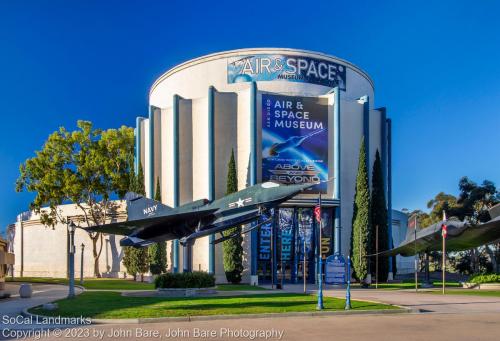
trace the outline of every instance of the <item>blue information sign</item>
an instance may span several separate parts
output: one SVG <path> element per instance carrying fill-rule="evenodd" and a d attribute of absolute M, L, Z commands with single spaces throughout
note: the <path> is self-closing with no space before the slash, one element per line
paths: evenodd
<path fill-rule="evenodd" d="M 330 256 L 326 258 L 325 273 L 325 284 L 346 284 L 346 264 L 345 260 L 341 254 L 335 254 Z"/>

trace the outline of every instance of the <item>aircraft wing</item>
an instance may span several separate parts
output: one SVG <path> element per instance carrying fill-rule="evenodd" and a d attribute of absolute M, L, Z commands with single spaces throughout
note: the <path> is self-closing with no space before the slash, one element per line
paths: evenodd
<path fill-rule="evenodd" d="M 447 221 L 448 233 L 446 240 L 446 251 L 461 251 L 492 243 L 500 239 L 500 216 L 488 222 L 475 226 L 462 222 Z M 411 256 L 421 252 L 434 251 L 442 251 L 441 223 L 437 223 L 421 230 L 417 234 L 417 238 L 408 238 L 395 248 L 379 253 L 382 256 L 392 256 L 396 255 Z"/>
<path fill-rule="evenodd" d="M 127 201 L 127 221 L 113 223 L 85 228 L 86 231 L 137 237 L 143 239 L 148 239 L 160 236 L 165 235 L 167 239 L 177 239 L 194 232 L 194 227 L 200 219 L 207 219 L 217 210 L 206 204 L 209 202 L 203 199 L 174 208 L 168 206 L 156 201 L 140 196 Z"/>

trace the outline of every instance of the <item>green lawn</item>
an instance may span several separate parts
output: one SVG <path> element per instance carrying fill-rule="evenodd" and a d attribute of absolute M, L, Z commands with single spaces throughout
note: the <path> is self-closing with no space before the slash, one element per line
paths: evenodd
<path fill-rule="evenodd" d="M 148 297 L 125 297 L 116 292 L 95 292 L 83 292 L 73 300 L 65 299 L 57 301 L 59 308 L 51 312 L 38 307 L 30 309 L 30 312 L 43 315 L 76 317 L 81 316 L 95 318 L 144 318 L 213 315 L 243 314 L 275 313 L 316 311 L 317 297 L 312 295 L 296 294 L 267 294 L 221 297 L 170 298 Z M 352 301 L 352 309 L 360 310 L 400 309 L 394 306 L 360 301 Z M 325 311 L 344 310 L 345 300 L 325 296 L 324 301 Z"/>
<path fill-rule="evenodd" d="M 96 279 L 90 278 L 88 279 L 84 279 L 83 287 L 87 289 L 102 290 L 151 290 L 155 289 L 153 283 L 135 282 L 131 280 L 122 279 L 106 278 Z M 58 284 L 68 284 L 68 280 L 64 278 L 50 278 L 28 277 L 23 277 L 21 278 L 14 278 L 14 281 L 19 282 L 41 283 Z M 247 291 L 266 290 L 266 289 L 258 286 L 254 286 L 246 284 L 240 284 L 236 285 L 230 284 L 222 284 L 217 286 L 217 290 L 224 291 Z M 79 279 L 75 280 L 75 284 L 79 285 Z M 7 281 L 12 281 L 12 278 L 7 278 Z"/>
<path fill-rule="evenodd" d="M 125 279 L 105 278 L 96 279 L 94 278 L 90 278 L 88 279 L 84 279 L 83 287 L 87 289 L 110 290 L 150 290 L 154 289 L 154 284 L 150 283 L 141 282 L 137 282 L 130 280 Z M 68 284 L 68 279 L 62 278 L 49 278 L 27 277 L 23 277 L 21 278 L 14 278 L 14 281 L 19 282 L 41 283 L 58 284 Z M 79 279 L 75 279 L 75 284 L 80 285 Z M 13 281 L 9 277 L 8 281 Z"/>
<path fill-rule="evenodd" d="M 414 281 L 410 281 L 406 280 L 401 283 L 379 283 L 378 285 L 378 289 L 387 289 L 391 290 L 406 289 L 414 289 L 415 285 Z M 457 282 L 446 282 L 446 287 L 461 287 L 461 284 Z M 442 282 L 434 281 L 433 284 L 434 287 L 440 287 L 442 286 Z M 352 287 L 354 288 L 358 288 L 361 286 L 358 284 L 353 284 Z M 375 289 L 375 283 L 371 283 L 373 284 L 368 288 L 371 289 Z M 418 287 L 421 288 L 422 282 L 418 281 Z"/>

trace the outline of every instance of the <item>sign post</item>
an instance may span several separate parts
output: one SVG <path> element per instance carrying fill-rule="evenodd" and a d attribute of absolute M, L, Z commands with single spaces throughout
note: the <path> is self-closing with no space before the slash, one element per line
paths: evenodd
<path fill-rule="evenodd" d="M 347 263 L 347 282 L 346 297 L 345 306 L 345 310 L 349 310 L 351 309 L 350 294 L 350 256 L 348 256 Z"/>

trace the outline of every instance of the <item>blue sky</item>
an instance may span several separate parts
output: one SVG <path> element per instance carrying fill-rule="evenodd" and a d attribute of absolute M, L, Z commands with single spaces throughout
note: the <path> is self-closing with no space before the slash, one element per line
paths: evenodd
<path fill-rule="evenodd" d="M 182 61 L 216 51 L 247 47 L 290 47 L 320 51 L 349 60 L 367 71 L 375 81 L 375 101 L 377 106 L 386 106 L 393 121 L 393 208 L 424 208 L 427 201 L 440 191 L 456 193 L 458 179 L 465 174 L 477 181 L 489 179 L 500 185 L 500 154 L 498 150 L 500 119 L 498 104 L 500 100 L 500 27 L 497 16 L 500 11 L 499 1 L 489 0 L 477 2 L 463 1 L 272 1 L 232 2 L 220 1 L 26 1 L 0 0 L 0 113 L 2 137 L 0 141 L 0 228 L 15 220 L 16 213 L 27 209 L 31 194 L 15 194 L 14 187 L 20 163 L 40 148 L 48 135 L 60 126 L 74 128 L 77 119 L 88 119 L 103 128 L 134 124 L 135 117 L 147 113 L 147 96 L 150 85 L 164 71 Z"/>

